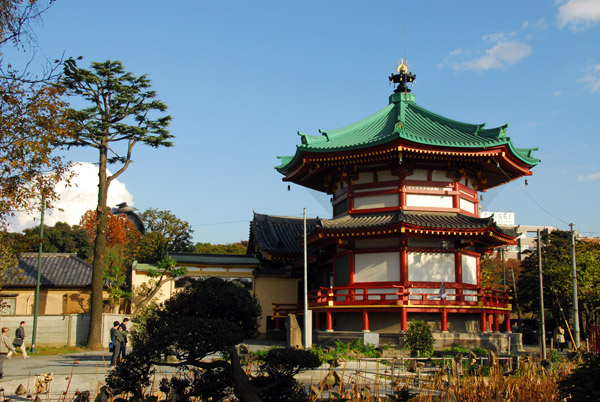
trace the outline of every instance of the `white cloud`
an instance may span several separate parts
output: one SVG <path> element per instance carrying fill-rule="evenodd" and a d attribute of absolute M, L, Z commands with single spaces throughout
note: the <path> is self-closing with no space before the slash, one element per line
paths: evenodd
<path fill-rule="evenodd" d="M 580 175 L 578 177 L 578 181 L 589 181 L 600 180 L 600 172 L 596 172 L 598 173 L 593 173 L 586 176 Z"/>
<path fill-rule="evenodd" d="M 74 165 L 72 170 L 77 174 L 71 181 L 71 187 L 67 186 L 65 182 L 57 183 L 56 189 L 61 199 L 54 203 L 55 208 L 51 211 L 47 210 L 44 219 L 44 225 L 53 226 L 58 222 L 65 222 L 71 225 L 79 224 L 80 218 L 86 211 L 96 208 L 98 196 L 98 167 L 90 163 L 81 162 Z M 133 197 L 124 184 L 114 179 L 109 188 L 107 201 L 109 206 L 114 206 L 124 201 L 133 206 Z M 9 231 L 20 232 L 24 229 L 32 227 L 38 224 L 39 214 L 29 215 L 19 212 L 13 219 L 9 220 Z"/>
<path fill-rule="evenodd" d="M 560 90 L 558 90 L 554 92 L 554 96 L 558 96 L 562 95 L 562 91 Z"/>
<path fill-rule="evenodd" d="M 567 25 L 569 25 L 572 30 L 582 30 L 591 27 L 600 21 L 600 0 L 568 0 L 567 2 L 559 7 L 557 18 L 561 28 Z"/>
<path fill-rule="evenodd" d="M 591 67 L 587 70 L 585 75 L 577 81 L 584 83 L 585 87 L 592 92 L 594 92 L 600 89 L 600 64 Z"/>
<path fill-rule="evenodd" d="M 504 41 L 504 37 L 496 36 L 487 38 L 497 40 L 497 43 L 486 51 L 484 55 L 474 59 L 461 62 L 451 63 L 452 67 L 457 70 L 485 71 L 493 69 L 503 69 L 518 62 L 532 54 L 532 48 L 527 44 L 516 40 L 510 41 Z"/>

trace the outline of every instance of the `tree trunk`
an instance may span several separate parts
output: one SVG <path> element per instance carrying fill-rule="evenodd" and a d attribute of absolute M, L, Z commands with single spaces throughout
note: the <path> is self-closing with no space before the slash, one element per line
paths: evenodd
<path fill-rule="evenodd" d="M 248 377 L 245 373 L 242 367 L 235 347 L 231 347 L 228 351 L 230 355 L 234 382 L 234 395 L 242 402 L 263 402 L 258 395 L 258 391 L 254 385 L 250 381 Z"/>
<path fill-rule="evenodd" d="M 99 185 L 97 215 L 97 229 L 94 247 L 91 300 L 90 307 L 90 322 L 87 343 L 87 347 L 91 349 L 102 349 L 102 332 L 103 294 L 103 276 L 105 265 L 106 239 L 107 235 L 106 230 L 108 218 L 107 200 L 108 184 L 106 168 L 107 166 L 107 147 L 105 143 L 100 149 L 99 166 Z"/>

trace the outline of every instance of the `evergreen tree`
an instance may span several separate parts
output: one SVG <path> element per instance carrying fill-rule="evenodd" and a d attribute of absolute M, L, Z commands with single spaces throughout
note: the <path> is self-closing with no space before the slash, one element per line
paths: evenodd
<path fill-rule="evenodd" d="M 156 98 L 156 93 L 150 89 L 150 80 L 144 75 L 137 77 L 126 70 L 120 61 L 92 62 L 90 70 L 79 68 L 73 59 L 65 60 L 64 77 L 61 83 L 70 95 L 83 98 L 91 106 L 78 110 L 69 109 L 69 118 L 76 123 L 76 138 L 67 145 L 95 148 L 98 152 L 99 182 L 96 237 L 94 247 L 91 306 L 91 315 L 87 347 L 94 348 L 101 348 L 101 331 L 103 303 L 102 297 L 106 247 L 106 231 L 109 209 L 107 205 L 107 196 L 109 185 L 129 167 L 134 146 L 139 143 L 153 147 L 172 146 L 168 129 L 171 116 L 155 116 L 166 112 L 167 106 Z M 106 169 L 109 164 L 118 164 L 116 172 L 109 176 Z"/>

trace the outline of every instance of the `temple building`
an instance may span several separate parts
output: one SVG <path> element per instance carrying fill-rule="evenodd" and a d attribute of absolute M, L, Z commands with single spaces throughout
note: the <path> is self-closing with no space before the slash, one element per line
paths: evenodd
<path fill-rule="evenodd" d="M 479 193 L 531 174 L 531 170 L 540 161 L 532 156 L 536 148 L 517 148 L 506 134 L 508 125 L 486 129 L 484 124 L 469 124 L 441 116 L 417 104 L 415 96 L 408 87 L 414 78 L 403 62 L 389 80 L 398 85 L 385 108 L 351 125 L 312 136 L 300 133 L 301 142 L 292 156 L 279 157 L 281 164 L 276 168 L 286 181 L 329 194 L 331 198 L 332 219 L 310 219 L 307 239 L 309 288 L 308 305 L 313 317 L 313 328 L 323 331 L 344 331 L 392 333 L 406 330 L 409 322 L 414 319 L 425 320 L 435 331 L 455 333 L 497 331 L 510 331 L 511 304 L 509 294 L 504 290 L 485 289 L 481 285 L 480 261 L 483 255 L 499 247 L 515 244 L 517 233 L 497 226 L 492 217 L 480 218 Z M 255 214 L 251 227 L 249 253 L 256 253 L 262 264 L 300 279 L 303 267 L 302 240 L 302 219 Z M 295 309 L 288 296 L 287 309 L 275 303 L 264 312 L 276 319 Z M 297 292 L 293 301 L 302 299 L 302 292 Z"/>

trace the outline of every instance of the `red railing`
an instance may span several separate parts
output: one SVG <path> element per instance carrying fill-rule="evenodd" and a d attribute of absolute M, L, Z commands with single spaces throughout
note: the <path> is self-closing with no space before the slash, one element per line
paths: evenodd
<path fill-rule="evenodd" d="M 408 306 L 433 306 L 437 305 L 444 306 L 474 306 L 504 308 L 508 308 L 510 299 L 506 291 L 481 288 L 472 289 L 458 288 L 450 286 L 445 286 L 445 297 L 439 297 L 439 291 L 432 292 L 427 289 L 412 287 L 376 285 L 349 287 L 342 286 L 325 288 L 309 292 L 309 307 L 346 306 L 367 307 L 371 305 Z"/>

